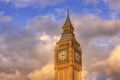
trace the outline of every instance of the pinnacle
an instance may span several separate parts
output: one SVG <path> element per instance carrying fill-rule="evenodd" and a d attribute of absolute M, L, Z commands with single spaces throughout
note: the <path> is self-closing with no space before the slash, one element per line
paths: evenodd
<path fill-rule="evenodd" d="M 69 8 L 67 11 L 67 15 L 65 23 L 64 23 L 63 27 L 73 27 L 70 19 L 69 12 Z"/>

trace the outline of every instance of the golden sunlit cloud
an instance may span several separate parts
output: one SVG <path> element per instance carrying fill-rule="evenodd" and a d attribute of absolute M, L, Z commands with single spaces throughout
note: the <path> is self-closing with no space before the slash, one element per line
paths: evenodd
<path fill-rule="evenodd" d="M 108 60 L 107 61 L 110 66 L 111 69 L 116 72 L 120 72 L 120 45 L 117 45 L 114 50 L 113 49 Z"/>
<path fill-rule="evenodd" d="M 94 68 L 99 67 L 103 69 L 103 71 L 109 74 L 113 72 L 119 73 L 120 71 L 120 45 L 117 45 L 110 53 L 110 54 L 109 58 L 103 61 L 100 61 L 95 64 L 94 63 Z"/>
<path fill-rule="evenodd" d="M 40 40 L 45 41 L 45 40 L 49 40 L 51 38 L 49 36 L 44 33 L 42 34 L 44 35 L 40 36 Z"/>
<path fill-rule="evenodd" d="M 54 77 L 54 68 L 53 63 L 49 63 L 44 66 L 39 70 L 37 70 L 29 74 L 28 75 L 29 79 L 32 80 L 52 80 Z"/>

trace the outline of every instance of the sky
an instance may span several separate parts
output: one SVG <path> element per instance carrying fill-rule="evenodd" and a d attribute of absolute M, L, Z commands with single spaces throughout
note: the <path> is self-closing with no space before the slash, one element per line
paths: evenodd
<path fill-rule="evenodd" d="M 60 39 L 62 25 L 63 25 L 66 18 L 66 14 L 68 7 L 70 11 L 70 17 L 73 25 L 75 29 L 75 35 L 78 42 L 80 43 L 82 51 L 82 61 L 83 65 L 82 74 L 82 80 L 119 80 L 120 78 L 120 22 L 120 0 L 0 0 L 0 79 L 5 80 L 54 80 L 54 66 L 53 62 L 54 56 L 54 51 L 55 43 Z"/>

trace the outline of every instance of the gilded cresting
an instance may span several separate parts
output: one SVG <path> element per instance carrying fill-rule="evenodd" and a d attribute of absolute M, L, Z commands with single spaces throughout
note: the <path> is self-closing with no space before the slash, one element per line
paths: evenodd
<path fill-rule="evenodd" d="M 82 80 L 82 54 L 81 50 L 80 45 L 75 38 L 74 29 L 74 28 L 71 22 L 69 14 L 69 10 L 68 9 L 66 20 L 62 28 L 62 32 L 60 40 L 57 42 L 54 50 L 54 60 L 55 76 L 55 80 Z"/>

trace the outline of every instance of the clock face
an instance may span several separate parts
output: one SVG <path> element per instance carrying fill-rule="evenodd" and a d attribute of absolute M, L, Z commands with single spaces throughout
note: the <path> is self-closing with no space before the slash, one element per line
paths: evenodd
<path fill-rule="evenodd" d="M 76 49 L 74 52 L 75 61 L 79 62 L 80 64 L 80 54 Z"/>
<path fill-rule="evenodd" d="M 63 61 L 67 60 L 68 56 L 68 52 L 67 49 L 62 49 L 64 50 L 60 50 L 58 53 L 58 61 Z"/>

